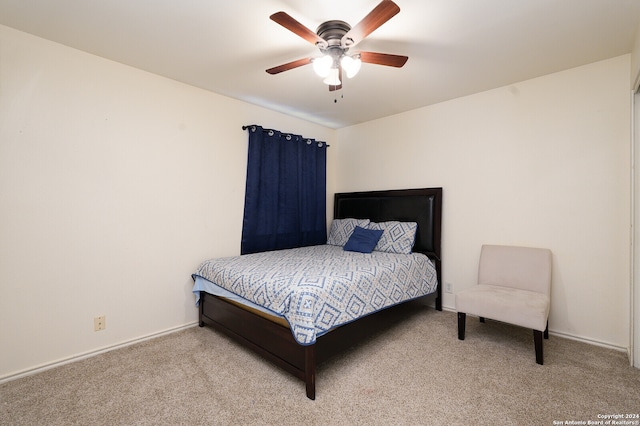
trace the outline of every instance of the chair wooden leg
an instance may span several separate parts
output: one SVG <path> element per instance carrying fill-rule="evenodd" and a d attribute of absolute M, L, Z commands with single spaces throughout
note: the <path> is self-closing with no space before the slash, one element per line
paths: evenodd
<path fill-rule="evenodd" d="M 545 339 L 549 339 L 549 333 L 548 320 L 547 323 L 546 327 L 544 331 L 544 337 Z"/>
<path fill-rule="evenodd" d="M 485 323 L 485 318 L 483 317 L 479 317 L 479 321 L 482 323 Z"/>
<path fill-rule="evenodd" d="M 543 332 L 538 330 L 533 330 L 535 350 L 536 356 L 536 363 L 542 365 L 543 365 Z"/>
<path fill-rule="evenodd" d="M 466 315 L 466 313 L 460 312 L 458 312 L 458 339 L 460 340 L 464 340 L 465 336 Z"/>

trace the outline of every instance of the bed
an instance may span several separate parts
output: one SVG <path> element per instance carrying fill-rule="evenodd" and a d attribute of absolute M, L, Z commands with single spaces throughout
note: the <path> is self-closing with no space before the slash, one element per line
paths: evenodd
<path fill-rule="evenodd" d="M 339 243 L 219 259 L 211 259 L 203 262 L 194 274 L 194 290 L 199 308 L 199 323 L 201 327 L 206 325 L 224 333 L 305 382 L 307 398 L 315 399 L 316 365 L 343 351 L 384 322 L 383 315 L 391 307 L 400 308 L 405 302 L 435 295 L 435 308 L 442 311 L 441 268 L 441 230 L 442 188 L 414 189 L 337 193 L 334 200 L 334 223 L 361 220 L 365 228 L 385 223 L 416 223 L 415 240 L 410 254 L 398 255 L 375 251 L 369 254 L 344 251 Z M 371 298 L 371 306 L 359 302 L 358 291 L 347 292 L 347 280 L 364 289 L 372 294 L 388 286 L 392 287 L 385 295 Z M 346 299 L 344 311 L 339 311 L 333 302 L 327 302 L 317 289 L 324 286 L 313 284 L 320 282 L 338 290 L 338 297 Z M 304 281 L 305 286 L 298 295 L 280 295 L 278 282 L 282 279 Z M 265 275 L 261 264 L 271 264 L 276 267 L 274 273 L 269 272 L 271 281 L 263 286 L 250 286 L 251 282 Z M 372 270 L 385 270 L 380 284 L 368 275 Z M 316 268 L 331 266 L 331 272 L 323 272 L 325 276 L 316 276 Z M 303 265 L 290 274 L 283 272 L 292 264 Z M 394 283 L 410 284 L 402 295 Z M 412 276 L 422 274 L 419 270 L 429 277 L 417 277 L 414 284 Z M 329 236 L 330 241 L 335 234 L 333 228 Z M 345 266 L 345 273 L 340 269 L 343 262 Z M 293 276 L 294 272 L 305 276 Z M 284 308 L 294 306 L 300 309 Z"/>

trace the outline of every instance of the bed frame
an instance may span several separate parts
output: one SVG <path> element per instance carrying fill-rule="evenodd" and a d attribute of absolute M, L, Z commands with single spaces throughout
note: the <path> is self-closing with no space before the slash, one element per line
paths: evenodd
<path fill-rule="evenodd" d="M 290 329 L 211 294 L 201 292 L 199 315 L 200 326 L 208 325 L 224 333 L 305 382 L 307 397 L 313 400 L 315 396 L 316 365 L 345 350 L 368 334 L 384 325 L 385 310 L 378 312 L 337 328 L 317 338 L 315 344 L 303 346 L 296 342 Z M 367 218 L 374 222 L 380 222 L 393 220 L 418 222 L 418 228 L 413 251 L 424 253 L 432 259 L 436 267 L 438 282 L 437 293 L 435 302 L 437 310 L 442 311 L 441 266 L 441 236 L 442 188 L 414 189 L 341 193 L 335 194 L 334 211 L 334 218 Z"/>

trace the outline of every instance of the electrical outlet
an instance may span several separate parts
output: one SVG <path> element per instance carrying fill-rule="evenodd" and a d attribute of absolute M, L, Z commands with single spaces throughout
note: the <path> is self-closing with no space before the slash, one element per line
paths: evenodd
<path fill-rule="evenodd" d="M 106 326 L 106 316 L 102 315 L 94 318 L 94 331 L 98 331 L 105 330 Z"/>
<path fill-rule="evenodd" d="M 445 282 L 445 292 L 448 293 L 453 293 L 453 284 L 450 282 Z"/>

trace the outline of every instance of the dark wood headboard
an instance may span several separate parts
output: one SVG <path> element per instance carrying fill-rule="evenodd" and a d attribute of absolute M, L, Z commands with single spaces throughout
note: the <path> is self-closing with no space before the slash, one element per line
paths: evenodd
<path fill-rule="evenodd" d="M 416 238 L 413 251 L 423 253 L 430 257 L 435 264 L 438 275 L 438 295 L 436 301 L 436 308 L 441 311 L 441 235 L 442 213 L 442 188 L 424 188 L 420 189 L 389 190 L 343 193 L 336 193 L 334 203 L 334 218 L 339 219 L 348 218 L 369 219 L 374 222 L 394 221 L 409 221 L 418 223 Z"/>

